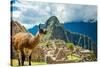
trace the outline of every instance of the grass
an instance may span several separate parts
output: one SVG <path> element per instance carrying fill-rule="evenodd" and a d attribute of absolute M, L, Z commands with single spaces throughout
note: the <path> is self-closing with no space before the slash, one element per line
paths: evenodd
<path fill-rule="evenodd" d="M 67 58 L 69 61 L 76 61 L 76 62 L 81 60 L 82 59 L 74 54 L 70 55 L 68 55 Z M 48 63 L 45 62 L 31 62 L 31 64 L 32 66 L 37 65 L 43 65 Z M 12 59 L 12 63 L 14 67 L 18 66 L 18 60 L 16 59 Z M 28 61 L 25 61 L 24 64 L 26 66 L 28 66 Z"/>
<path fill-rule="evenodd" d="M 81 60 L 81 58 L 75 55 L 69 55 L 67 56 L 68 60 L 73 60 L 77 61 Z"/>
<path fill-rule="evenodd" d="M 34 65 L 43 65 L 48 63 L 45 62 L 31 62 L 32 67 Z M 13 59 L 11 60 L 14 67 L 17 66 L 18 66 L 18 60 L 17 59 Z M 26 66 L 28 66 L 28 61 L 25 61 L 24 64 Z"/>

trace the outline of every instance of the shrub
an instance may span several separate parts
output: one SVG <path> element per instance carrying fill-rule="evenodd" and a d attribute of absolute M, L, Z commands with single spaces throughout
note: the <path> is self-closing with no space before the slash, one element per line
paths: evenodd
<path fill-rule="evenodd" d="M 71 50 L 72 52 L 74 49 L 74 44 L 72 43 L 67 43 L 67 48 Z"/>

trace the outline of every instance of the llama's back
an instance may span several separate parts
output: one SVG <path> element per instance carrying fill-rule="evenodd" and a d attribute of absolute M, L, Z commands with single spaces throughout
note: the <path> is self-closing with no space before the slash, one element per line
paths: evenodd
<path fill-rule="evenodd" d="M 21 49 L 26 45 L 28 45 L 28 42 L 31 37 L 33 37 L 31 33 L 25 33 L 19 32 L 21 33 L 17 33 L 13 38 L 13 43 L 15 44 L 13 44 L 16 50 Z"/>

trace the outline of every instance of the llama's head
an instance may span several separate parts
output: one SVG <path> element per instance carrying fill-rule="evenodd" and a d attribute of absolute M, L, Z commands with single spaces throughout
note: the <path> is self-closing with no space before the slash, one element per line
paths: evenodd
<path fill-rule="evenodd" d="M 39 34 L 42 34 L 44 35 L 48 32 L 44 29 L 39 29 Z"/>
<path fill-rule="evenodd" d="M 47 32 L 46 30 L 41 28 L 39 23 L 39 34 L 45 35 Z"/>
<path fill-rule="evenodd" d="M 46 36 L 47 30 L 45 29 L 40 28 L 40 24 L 39 27 L 39 32 L 38 32 L 41 40 L 44 36 L 45 34 Z"/>

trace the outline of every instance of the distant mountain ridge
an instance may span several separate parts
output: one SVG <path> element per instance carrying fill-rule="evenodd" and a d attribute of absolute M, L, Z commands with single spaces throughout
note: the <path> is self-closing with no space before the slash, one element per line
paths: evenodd
<path fill-rule="evenodd" d="M 34 35 L 38 32 L 38 27 L 40 26 L 36 25 L 35 26 L 27 30 L 30 32 Z"/>
<path fill-rule="evenodd" d="M 64 23 L 63 25 L 66 30 L 71 30 L 69 31 L 76 32 L 82 34 L 83 34 L 90 37 L 92 40 L 96 42 L 97 40 L 97 32 L 96 34 L 97 30 L 97 23 L 96 22 L 94 23 L 87 23 L 83 22 L 75 23 L 77 22 L 73 22 L 71 23 Z"/>

